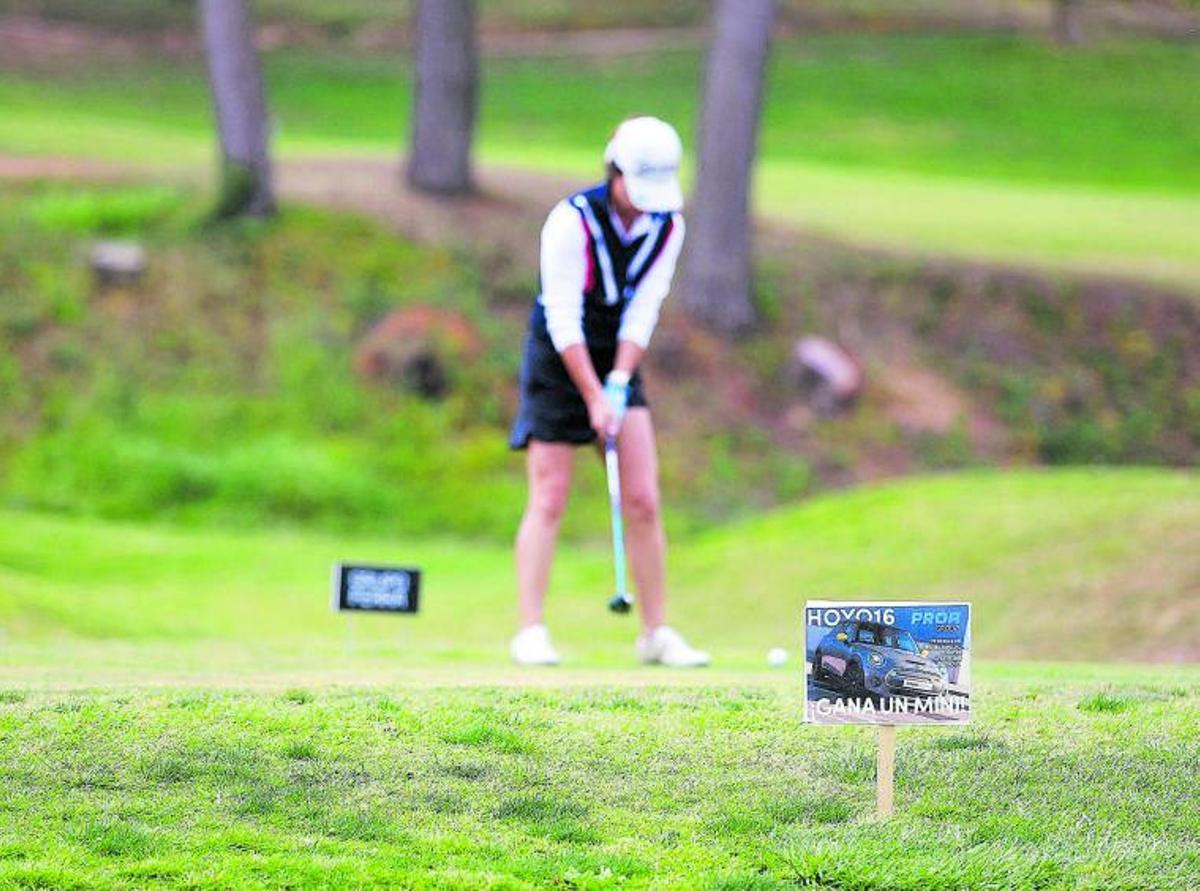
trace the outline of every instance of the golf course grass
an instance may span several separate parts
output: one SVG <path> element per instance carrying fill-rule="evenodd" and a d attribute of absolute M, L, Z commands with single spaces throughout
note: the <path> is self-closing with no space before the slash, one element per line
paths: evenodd
<path fill-rule="evenodd" d="M 516 670 L 502 652 L 511 623 L 511 567 L 505 547 L 449 541 L 383 542 L 298 532 L 226 532 L 117 524 L 8 512 L 0 525 L 0 784 L 0 884 L 22 887 L 301 886 L 385 884 L 435 888 L 1188 888 L 1200 868 L 1194 776 L 1200 767 L 1200 673 L 1194 665 L 1082 664 L 1078 659 L 1134 657 L 1148 641 L 1166 655 L 1198 637 L 1195 586 L 1200 493 L 1194 474 L 1133 470 L 970 474 L 904 482 L 830 497 L 679 543 L 674 556 L 676 621 L 715 653 L 713 669 L 691 673 L 635 668 L 630 646 L 635 624 L 604 612 L 610 576 L 604 551 L 571 547 L 558 564 L 549 618 L 568 661 L 557 671 Z M 800 605 L 806 596 L 963 597 L 975 602 L 976 706 L 970 728 L 902 730 L 899 737 L 898 816 L 883 824 L 872 816 L 873 738 L 868 729 L 804 727 L 797 644 Z M 338 558 L 419 563 L 426 571 L 425 603 L 419 617 L 335 616 L 326 605 L 329 564 Z M 774 644 L 793 649 L 788 668 L 768 670 L 761 657 Z M 986 657 L 1036 655 L 1023 664 Z"/>
<path fill-rule="evenodd" d="M 412 888 L 1035 889 L 1191 888 L 1200 869 L 1195 791 L 1200 725 L 1200 677 L 1194 669 L 1115 669 L 992 665 L 977 682 L 978 717 L 970 728 L 899 731 L 898 816 L 883 824 L 873 818 L 873 736 L 862 728 L 816 728 L 802 724 L 797 671 L 713 683 L 700 675 L 664 682 L 653 672 L 639 685 L 442 686 L 294 687 L 252 690 L 148 687 L 0 692 L 0 884 L 19 887 L 272 887 L 385 886 Z"/>
<path fill-rule="evenodd" d="M 1200 176 L 1192 160 L 1200 149 L 1194 44 L 1123 40 L 1063 53 L 1034 38 L 1009 35 L 815 35 L 777 44 L 770 67 L 758 191 L 760 213 L 862 244 L 1144 278 L 1193 290 L 1200 289 L 1200 251 L 1190 234 L 1200 227 Z M 66 71 L 7 70 L 0 86 L 0 152 L 83 156 L 168 165 L 206 165 L 213 154 L 209 104 L 200 64 L 131 59 L 120 63 L 82 61 Z M 479 142 L 482 161 L 588 177 L 597 170 L 597 149 L 616 120 L 630 113 L 629 96 L 693 133 L 703 56 L 693 49 L 646 56 L 588 59 L 494 58 L 484 61 Z M 267 55 L 267 76 L 279 147 L 285 155 L 398 151 L 405 138 L 411 86 L 406 58 L 283 50 Z"/>
<path fill-rule="evenodd" d="M 831 495 L 674 542 L 670 570 L 677 623 L 712 650 L 719 668 L 757 669 L 770 646 L 796 647 L 801 604 L 807 598 L 967 599 L 975 604 L 974 644 L 984 657 L 1067 661 L 1183 658 L 1200 638 L 1200 599 L 1194 596 L 1200 560 L 1200 479 L 1190 473 L 1129 469 L 965 473 L 904 481 Z M 233 660 L 240 670 L 320 670 L 378 661 L 392 669 L 488 670 L 503 662 L 513 615 L 512 564 L 508 544 L 415 538 L 394 540 L 287 531 L 262 532 L 141 526 L 9 512 L 0 524 L 0 621 L 8 632 L 0 670 L 45 683 L 88 684 L 90 672 L 112 669 L 114 680 L 129 681 L 120 666 L 138 666 L 137 647 L 163 672 L 185 673 L 208 661 L 222 678 Z M 547 618 L 570 664 L 591 670 L 632 666 L 631 623 L 604 613 L 612 572 L 606 545 L 566 546 L 556 565 Z M 420 618 L 336 616 L 328 608 L 329 567 L 344 559 L 419 565 L 427 572 Z"/>
<path fill-rule="evenodd" d="M 93 188 L 35 182 L 6 189 L 0 204 L 0 298 L 0 464 L 0 888 L 281 887 L 771 889 L 858 891 L 1196 889 L 1200 880 L 1200 475 L 1145 466 L 963 470 L 799 497 L 809 487 L 809 457 L 749 436 L 734 449 L 725 417 L 690 451 L 664 439 L 671 623 L 714 657 L 711 668 L 686 673 L 636 664 L 637 619 L 606 612 L 613 581 L 601 468 L 581 460 L 546 611 L 564 665 L 543 671 L 512 667 L 505 649 L 515 621 L 511 544 L 525 494 L 520 459 L 505 450 L 499 381 L 512 378 L 515 342 L 474 258 L 449 247 L 417 246 L 360 218 L 290 206 L 274 226 L 200 224 L 204 196 L 168 185 Z M 1137 278 L 1200 295 L 1200 100 L 1197 43 L 1129 38 L 1064 51 L 1026 34 L 820 34 L 779 41 L 771 59 L 756 194 L 759 214 L 862 245 Z M 874 730 L 802 724 L 804 600 L 947 600 L 972 602 L 972 724 L 899 730 L 895 817 L 874 815 Z M 201 60 L 80 54 L 68 59 L 0 59 L 0 162 L 16 154 L 136 164 L 140 179 L 212 171 L 214 137 Z M 482 162 L 586 178 L 613 123 L 630 112 L 656 112 L 694 133 L 703 54 L 681 50 L 610 57 L 485 58 L 479 141 Z M 410 60 L 398 56 L 291 48 L 265 53 L 276 146 L 282 157 L 398 154 L 408 129 Z M 444 403 L 353 378 L 349 348 L 389 308 L 438 304 L 478 327 L 483 355 Z M 419 615 L 345 615 L 330 610 L 330 568 L 339 561 L 417 565 L 424 571 Z M 1156 342 L 1133 333 L 1089 360 L 1141 395 L 1131 424 L 1097 409 L 1096 437 L 1191 422 L 1140 364 Z M 137 237 L 154 258 L 142 289 L 95 289 L 80 258 L 98 236 Z M 398 14 L 388 0 L 271 0 L 259 9 L 305 8 L 330 20 Z M 62 0 L 61 10 L 101 10 L 110 26 L 135 14 L 95 0 Z M 1013 392 L 1042 373 L 1014 362 Z M 138 0 L 173 23 L 183 7 Z M 558 5 L 504 0 L 550 18 Z M 766 667 L 773 647 L 790 651 L 785 667 Z"/>

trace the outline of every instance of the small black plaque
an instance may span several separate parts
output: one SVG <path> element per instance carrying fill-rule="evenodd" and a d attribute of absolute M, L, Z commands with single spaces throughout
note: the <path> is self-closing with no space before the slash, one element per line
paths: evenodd
<path fill-rule="evenodd" d="M 334 568 L 333 582 L 334 608 L 339 611 L 368 611 L 410 613 L 417 613 L 421 574 L 419 569 L 357 564 L 337 564 Z"/>

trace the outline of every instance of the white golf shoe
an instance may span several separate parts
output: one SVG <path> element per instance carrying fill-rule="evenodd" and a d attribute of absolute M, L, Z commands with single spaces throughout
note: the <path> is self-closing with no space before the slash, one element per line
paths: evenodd
<path fill-rule="evenodd" d="M 642 662 L 680 668 L 707 666 L 710 661 L 709 653 L 692 648 L 678 632 L 667 626 L 660 626 L 649 634 L 639 637 L 636 644 L 636 653 Z"/>
<path fill-rule="evenodd" d="M 522 628 L 513 638 L 510 645 L 510 653 L 515 663 L 524 666 L 546 666 L 559 664 L 561 658 L 551 643 L 548 630 L 543 623 Z"/>

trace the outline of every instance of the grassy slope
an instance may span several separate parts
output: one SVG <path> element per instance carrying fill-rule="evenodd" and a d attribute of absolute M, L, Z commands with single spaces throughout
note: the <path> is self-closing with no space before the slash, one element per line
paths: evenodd
<path fill-rule="evenodd" d="M 201 208 L 169 189 L 99 190 L 46 186 L 0 194 L 0 287 L 11 295 L 0 309 L 0 462 L 6 499 L 43 508 L 118 516 L 248 524 L 285 516 L 294 522 L 350 525 L 475 534 L 493 532 L 523 495 L 522 472 L 501 435 L 507 391 L 494 382 L 513 380 L 515 333 L 501 330 L 486 310 L 472 263 L 445 250 L 416 247 L 359 218 L 296 209 L 273 225 L 204 229 Z M 450 399 L 430 405 L 389 384 L 365 384 L 352 370 L 352 350 L 365 330 L 389 310 L 419 301 L 450 303 L 476 325 L 483 347 Z M 100 234 L 140 237 L 155 258 L 143 283 L 130 289 L 97 290 L 78 261 L 86 242 Z"/>
<path fill-rule="evenodd" d="M 800 604 L 806 597 L 967 598 L 976 604 L 975 640 L 981 654 L 1061 660 L 1185 657 L 1199 637 L 1200 481 L 1192 474 L 1131 470 L 969 474 L 914 480 L 823 498 L 677 545 L 672 560 L 676 620 L 732 668 L 756 666 L 769 645 L 795 645 Z M 391 670 L 472 664 L 481 669 L 501 661 L 512 608 L 511 562 L 507 547 L 412 539 L 389 541 L 280 532 L 256 534 L 171 531 L 8 513 L 0 537 L 0 615 L 14 644 L 3 658 L 17 674 L 54 652 L 61 634 L 85 644 L 77 665 L 59 665 L 63 679 L 85 677 L 88 665 L 108 664 L 118 671 L 142 646 L 164 671 L 193 668 L 210 646 L 239 665 L 312 670 L 314 658 L 339 671 L 382 661 Z M 571 662 L 596 668 L 628 665 L 631 624 L 602 612 L 611 574 L 605 550 L 568 548 L 557 566 L 548 618 Z M 330 564 L 343 559 L 396 560 L 421 564 L 428 573 L 426 607 L 417 620 L 365 617 L 352 623 L 328 611 L 325 592 Z"/>
<path fill-rule="evenodd" d="M 1005 37 L 877 37 L 830 35 L 781 44 L 774 55 L 763 136 L 760 207 L 768 214 L 864 242 L 1133 274 L 1186 286 L 1200 282 L 1200 255 L 1188 234 L 1200 225 L 1200 180 L 1191 161 L 1200 145 L 1195 79 L 1197 46 L 1123 41 L 1064 55 L 1032 39 Z M 595 169 L 594 147 L 629 108 L 631 98 L 693 130 L 700 58 L 692 51 L 628 60 L 491 60 L 486 64 L 481 143 L 485 159 L 582 174 Z M 0 150 L 200 162 L 210 154 L 206 99 L 199 73 L 146 63 L 133 69 L 90 72 L 88 78 L 9 76 L 0 87 Z M 282 52 L 270 60 L 273 103 L 285 152 L 390 150 L 403 131 L 409 92 L 403 63 Z"/>
<path fill-rule="evenodd" d="M 201 197 L 163 187 L 111 187 L 45 183 L 14 186 L 0 198 L 0 343 L 0 497 L 6 505 L 111 518 L 244 527 L 272 522 L 393 536 L 460 535 L 508 541 L 525 495 L 522 463 L 505 445 L 521 334 L 532 289 L 524 246 L 503 266 L 464 251 L 417 246 L 360 217 L 292 207 L 270 225 L 203 226 Z M 798 406 L 787 368 L 791 332 L 841 327 L 835 283 L 855 282 L 856 270 L 797 269 L 763 274 L 763 292 L 775 295 L 773 329 L 715 360 L 663 360 L 651 370 L 670 532 L 676 533 L 790 501 L 837 478 L 839 467 L 912 473 L 1003 461 L 1188 464 L 1200 418 L 1200 393 L 1187 359 L 1200 345 L 1194 318 L 1148 299 L 1115 318 L 1102 302 L 1016 284 L 960 295 L 941 281 L 870 269 L 859 282 L 889 317 L 938 350 L 933 361 L 1003 420 L 1011 451 L 988 453 L 955 429 L 917 435 L 888 413 L 890 367 L 876 357 L 871 394 L 854 416 L 818 425 L 803 444 L 776 437 L 776 420 Z M 445 347 L 455 387 L 441 402 L 420 401 L 394 379 L 366 382 L 353 371 L 356 343 L 389 310 L 426 304 L 459 313 L 481 338 L 469 361 Z M 126 289 L 96 287 L 80 260 L 98 236 L 137 237 L 152 259 L 145 279 Z M 574 509 L 563 532 L 573 540 L 603 538 L 607 508 L 598 463 L 581 456 Z M 753 374 L 754 414 L 744 412 L 744 391 L 722 392 L 725 367 Z M 347 195 L 365 195 L 387 171 L 369 164 L 366 175 L 339 180 Z M 520 244 L 532 243 L 540 216 L 497 218 L 518 231 Z M 898 328 L 878 332 L 866 355 L 887 356 Z M 665 321 L 663 343 L 677 334 L 678 316 Z M 1028 349 L 1018 368 L 1005 343 Z"/>
<path fill-rule="evenodd" d="M 392 535 L 463 535 L 508 541 L 525 497 L 524 464 L 507 446 L 506 429 L 514 411 L 519 348 L 535 283 L 523 249 L 517 270 L 496 272 L 485 257 L 460 249 L 417 245 L 362 217 L 291 206 L 269 225 L 206 226 L 204 197 L 167 188 L 36 183 L 0 191 L 0 422 L 0 499 L 7 505 L 104 517 L 244 527 L 273 522 Z M 806 458 L 738 430 L 719 404 L 706 403 L 706 417 L 725 434 L 701 438 L 664 423 L 663 477 L 672 531 L 796 496 L 811 483 Z M 469 357 L 433 339 L 453 387 L 441 401 L 421 400 L 395 376 L 368 381 L 354 371 L 356 347 L 386 313 L 429 304 L 453 313 L 479 337 Z M 81 260 L 98 237 L 135 237 L 152 257 L 145 277 L 130 288 L 98 288 Z M 568 538 L 605 536 L 607 507 L 600 464 L 585 454 L 579 458 L 572 515 L 563 531 Z M 662 385 L 661 418 L 691 398 Z M 537 218 L 516 223 L 527 228 L 526 247 L 536 239 Z"/>

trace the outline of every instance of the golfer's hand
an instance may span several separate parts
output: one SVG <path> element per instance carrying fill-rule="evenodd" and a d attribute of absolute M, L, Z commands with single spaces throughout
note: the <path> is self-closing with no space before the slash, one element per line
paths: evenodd
<path fill-rule="evenodd" d="M 620 423 L 615 414 L 607 395 L 604 391 L 600 391 L 587 404 L 591 426 L 601 439 L 617 435 Z"/>
<path fill-rule="evenodd" d="M 614 372 L 606 379 L 604 387 L 604 394 L 612 410 L 617 428 L 621 426 L 628 406 L 629 392 L 628 376 Z"/>

